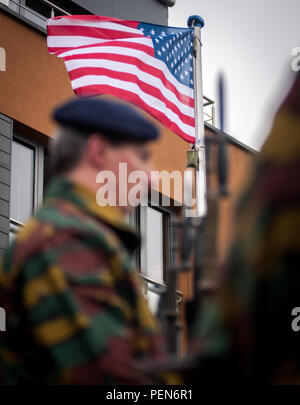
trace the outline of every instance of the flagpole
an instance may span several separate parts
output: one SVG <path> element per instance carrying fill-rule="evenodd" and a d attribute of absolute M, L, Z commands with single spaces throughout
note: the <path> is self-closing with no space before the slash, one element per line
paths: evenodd
<path fill-rule="evenodd" d="M 197 153 L 198 156 L 196 168 L 196 181 L 195 185 L 196 197 L 196 217 L 205 218 L 207 212 L 206 191 L 206 172 L 205 149 L 204 115 L 203 112 L 203 98 L 202 75 L 201 29 L 204 25 L 204 20 L 199 16 L 193 15 L 188 18 L 188 27 L 194 27 L 193 67 L 194 81 L 195 118 L 195 143 L 192 147 Z"/>

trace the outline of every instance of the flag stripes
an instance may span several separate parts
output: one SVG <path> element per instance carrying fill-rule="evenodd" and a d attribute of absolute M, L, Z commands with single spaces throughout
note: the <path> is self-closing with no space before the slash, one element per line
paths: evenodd
<path fill-rule="evenodd" d="M 71 80 L 72 87 L 77 95 L 81 97 L 103 94 L 109 94 L 129 101 L 139 106 L 156 118 L 164 125 L 189 142 L 194 142 L 195 131 L 194 126 L 194 92 L 192 88 L 179 81 L 162 59 L 157 57 L 152 36 L 145 36 L 142 29 L 137 28 L 139 23 L 95 16 L 65 16 L 48 19 L 48 46 L 49 52 L 54 53 L 64 61 Z"/>

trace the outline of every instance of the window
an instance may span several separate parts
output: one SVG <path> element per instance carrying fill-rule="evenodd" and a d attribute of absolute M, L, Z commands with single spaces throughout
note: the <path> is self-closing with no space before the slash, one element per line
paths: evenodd
<path fill-rule="evenodd" d="M 11 184 L 11 205 L 10 209 L 11 215 L 17 222 L 23 223 L 33 214 L 34 182 L 34 165 L 35 149 L 29 146 L 26 146 L 22 143 L 12 140 L 12 161 Z"/>
<path fill-rule="evenodd" d="M 18 136 L 14 136 L 12 143 L 11 170 L 10 212 L 10 238 L 13 238 L 15 234 L 33 214 L 42 200 L 43 188 L 43 157 L 44 151 L 42 146 L 36 145 Z"/>
<path fill-rule="evenodd" d="M 140 232 L 142 239 L 142 245 L 140 253 L 140 264 L 141 274 L 145 284 L 145 294 L 151 311 L 155 314 L 157 313 L 160 299 L 160 294 L 165 291 L 166 287 L 165 283 L 166 279 L 166 269 L 169 264 L 169 260 L 170 256 L 169 251 L 170 247 L 169 238 L 170 213 L 158 207 L 142 206 L 140 209 Z"/>
<path fill-rule="evenodd" d="M 149 206 L 145 207 L 141 207 L 141 234 L 144 241 L 141 251 L 141 270 L 143 275 L 159 283 L 164 283 L 164 257 L 163 222 L 163 213 Z"/>
<path fill-rule="evenodd" d="M 145 295 L 150 309 L 153 314 L 161 316 L 163 313 L 158 313 L 161 294 L 165 292 L 167 287 L 167 271 L 172 262 L 171 257 L 171 216 L 176 214 L 172 207 L 154 207 L 150 206 L 139 207 L 137 211 L 139 215 L 138 221 L 140 232 L 142 239 L 142 246 L 140 251 L 139 260 L 141 275 L 145 285 Z M 180 308 L 182 300 L 182 293 L 176 289 L 175 291 L 176 301 L 177 325 L 176 333 L 173 338 L 173 343 L 169 342 L 175 351 L 179 350 L 181 337 Z M 169 336 L 168 326 L 165 322 L 163 326 L 166 338 Z M 161 322 L 166 320 L 161 318 Z"/>
<path fill-rule="evenodd" d="M 141 236 L 142 242 L 141 250 L 137 251 L 133 259 L 137 269 L 139 269 L 142 278 L 145 285 L 145 295 L 151 310 L 154 314 L 157 313 L 160 295 L 166 289 L 165 282 L 165 273 L 169 258 L 169 238 L 168 234 L 169 218 L 170 214 L 158 208 L 153 208 L 149 206 L 139 206 L 131 213 L 127 215 L 127 221 L 136 231 Z"/>

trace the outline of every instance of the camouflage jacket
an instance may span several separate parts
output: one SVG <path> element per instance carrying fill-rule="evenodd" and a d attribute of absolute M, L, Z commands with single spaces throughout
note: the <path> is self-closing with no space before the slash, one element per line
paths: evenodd
<path fill-rule="evenodd" d="M 81 186 L 76 185 L 62 177 L 56 177 L 50 185 L 43 206 L 18 235 L 6 252 L 0 272 L 0 306 L 6 310 L 7 318 L 6 332 L 0 332 L 0 381 L 5 384 L 25 383 L 60 384 L 106 384 L 115 383 L 136 384 L 150 382 L 135 369 L 135 362 L 146 357 L 159 358 L 163 356 L 162 342 L 158 327 L 148 308 L 143 296 L 139 277 L 132 263 L 130 253 L 138 246 L 139 240 L 128 225 L 117 207 L 99 207 L 93 194 Z"/>
<path fill-rule="evenodd" d="M 238 381 L 264 383 L 300 383 L 300 333 L 293 330 L 292 323 L 295 316 L 291 315 L 294 307 L 300 307 L 300 180 L 300 73 L 298 79 L 276 116 L 272 131 L 256 159 L 254 168 L 248 185 L 237 206 L 235 221 L 236 226 L 234 241 L 229 254 L 218 298 L 209 301 L 201 310 L 194 326 L 192 348 L 197 353 L 199 367 L 194 376 L 197 380 L 221 381 L 234 383 Z"/>

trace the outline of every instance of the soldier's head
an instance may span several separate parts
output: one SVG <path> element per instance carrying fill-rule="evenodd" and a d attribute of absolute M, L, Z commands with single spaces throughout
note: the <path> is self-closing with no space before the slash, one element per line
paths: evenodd
<path fill-rule="evenodd" d="M 149 143 L 159 137 L 158 129 L 146 118 L 130 105 L 102 98 L 87 98 L 83 99 L 74 99 L 58 107 L 54 112 L 54 119 L 60 124 L 49 147 L 54 173 L 62 174 L 96 191 L 101 187 L 99 173 L 105 174 L 108 189 L 114 186 L 115 190 L 109 190 L 110 195 L 114 195 L 118 206 L 120 195 L 128 194 L 131 188 L 136 185 L 135 181 L 128 183 L 128 176 L 134 172 L 140 171 L 144 173 L 139 179 L 142 190 L 146 191 L 149 187 L 152 167 L 150 160 L 151 153 Z M 130 204 L 121 207 L 126 211 L 130 208 Z"/>

